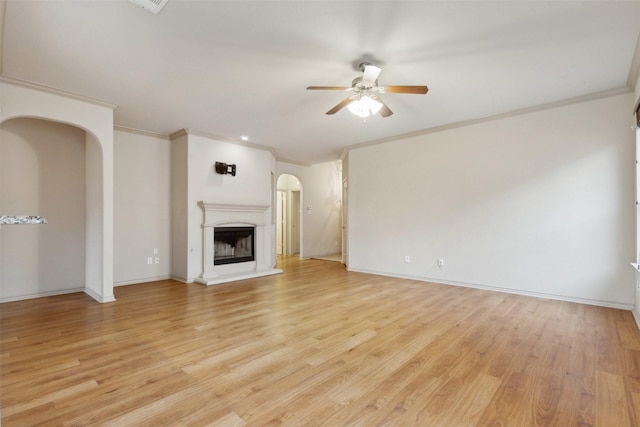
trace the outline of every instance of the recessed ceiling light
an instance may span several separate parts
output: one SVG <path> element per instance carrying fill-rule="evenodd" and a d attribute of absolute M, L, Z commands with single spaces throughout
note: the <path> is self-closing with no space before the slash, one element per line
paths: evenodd
<path fill-rule="evenodd" d="M 248 141 L 249 139 L 249 137 L 245 135 L 243 135 L 239 138 L 243 141 Z"/>

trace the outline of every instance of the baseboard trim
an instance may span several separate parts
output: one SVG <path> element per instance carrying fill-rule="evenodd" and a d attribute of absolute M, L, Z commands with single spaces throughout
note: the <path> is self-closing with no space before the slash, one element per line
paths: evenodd
<path fill-rule="evenodd" d="M 168 278 L 187 284 L 193 283 L 195 282 L 195 278 L 190 279 L 179 276 L 172 275 Z"/>
<path fill-rule="evenodd" d="M 150 282 L 157 281 L 173 279 L 170 275 L 166 275 L 164 276 L 152 277 L 146 278 L 142 278 L 128 281 L 116 282 L 114 283 L 114 287 L 125 286 Z"/>
<path fill-rule="evenodd" d="M 331 254 L 319 256 L 313 256 L 309 258 L 336 262 L 342 262 L 342 255 L 338 253 L 339 254 Z"/>
<path fill-rule="evenodd" d="M 55 291 L 32 294 L 9 297 L 0 298 L 0 303 L 20 301 L 25 300 L 39 298 L 68 294 L 75 293 L 84 292 L 86 288 L 74 288 L 68 289 Z"/>
<path fill-rule="evenodd" d="M 113 295 L 109 297 L 105 298 L 88 288 L 84 288 L 84 292 L 95 300 L 100 303 L 106 303 L 113 302 L 116 300 L 114 296 Z"/>
<path fill-rule="evenodd" d="M 603 300 L 596 300 L 566 296 L 562 295 L 550 294 L 507 288 L 477 284 L 436 279 L 424 277 L 405 275 L 401 275 L 363 269 L 347 268 L 348 271 L 392 277 L 403 279 L 407 279 L 446 285 L 463 287 L 513 294 L 539 298 L 556 300 L 617 309 L 633 311 L 634 305 Z"/>

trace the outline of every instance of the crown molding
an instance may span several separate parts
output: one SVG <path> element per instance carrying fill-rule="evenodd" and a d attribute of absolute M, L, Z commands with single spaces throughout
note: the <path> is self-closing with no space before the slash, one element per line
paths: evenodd
<path fill-rule="evenodd" d="M 345 161 L 345 160 L 349 153 L 349 147 L 344 147 L 340 156 L 340 161 Z"/>
<path fill-rule="evenodd" d="M 186 129 L 181 129 L 179 130 L 174 132 L 170 134 L 169 135 L 169 139 L 171 140 L 184 136 L 188 136 L 188 133 Z"/>
<path fill-rule="evenodd" d="M 304 167 L 309 167 L 314 166 L 311 164 L 294 160 L 277 157 L 276 156 L 276 161 L 281 163 L 285 163 Z"/>
<path fill-rule="evenodd" d="M 630 68 L 627 80 L 627 86 L 635 91 L 637 82 L 640 75 L 640 34 L 639 36 L 636 45 Z"/>
<path fill-rule="evenodd" d="M 208 133 L 196 131 L 190 129 L 184 128 L 170 134 L 168 138 L 173 139 L 183 136 L 188 135 L 198 136 L 223 142 L 227 142 L 233 144 L 261 150 L 268 151 L 272 154 L 273 157 L 277 159 L 277 154 L 274 148 L 258 144 L 243 141 Z"/>
<path fill-rule="evenodd" d="M 52 94 L 69 98 L 104 107 L 114 110 L 118 108 L 117 104 L 101 100 L 70 92 L 60 89 L 25 80 L 23 80 L 4 75 L 0 75 L 0 82 L 3 82 L 14 85 L 46 92 Z"/>
<path fill-rule="evenodd" d="M 153 137 L 167 140 L 171 139 L 171 135 L 163 134 L 145 130 L 134 128 L 118 125 L 114 125 L 114 130 L 119 131 Z"/>
<path fill-rule="evenodd" d="M 447 124 L 430 128 L 370 141 L 365 142 L 344 147 L 341 157 L 341 160 L 345 158 L 349 151 L 360 148 L 391 142 L 398 141 L 410 138 L 444 131 L 457 128 L 464 127 L 491 121 L 508 118 L 545 110 L 591 101 L 633 92 L 631 88 L 627 87 L 619 88 L 564 100 L 508 112 L 465 121 Z"/>

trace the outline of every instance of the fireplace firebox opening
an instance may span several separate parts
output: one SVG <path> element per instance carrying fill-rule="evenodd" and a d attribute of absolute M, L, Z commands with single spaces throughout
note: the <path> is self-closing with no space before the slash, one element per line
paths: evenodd
<path fill-rule="evenodd" d="M 255 227 L 247 226 L 241 227 L 214 227 L 214 265 L 219 265 L 236 263 L 254 261 L 255 257 L 254 246 L 255 248 Z"/>

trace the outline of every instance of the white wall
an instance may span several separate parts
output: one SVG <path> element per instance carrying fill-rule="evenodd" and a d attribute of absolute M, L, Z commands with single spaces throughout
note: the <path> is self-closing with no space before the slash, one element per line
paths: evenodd
<path fill-rule="evenodd" d="M 45 216 L 49 224 L 42 226 L 5 226 L 0 229 L 0 244 L 2 248 L 0 284 L 2 301 L 83 290 L 85 286 L 85 154 L 87 145 L 85 141 L 86 132 L 76 127 L 44 120 L 22 118 L 9 120 L 0 125 L 0 197 L 2 214 L 28 215 L 33 214 Z M 116 132 L 115 169 L 114 281 L 122 283 L 130 283 L 169 277 L 170 272 L 169 175 L 169 141 L 123 132 Z M 153 247 L 160 247 L 161 264 L 146 265 L 146 256 L 152 256 Z"/>
<path fill-rule="evenodd" d="M 109 302 L 114 300 L 113 289 L 113 110 L 116 105 L 83 98 L 77 95 L 69 96 L 57 90 L 0 76 L 0 123 L 16 118 L 27 117 L 44 119 L 75 126 L 86 131 L 85 138 L 85 184 L 85 232 L 86 239 L 85 250 L 85 284 L 84 291 L 99 302 Z"/>
<path fill-rule="evenodd" d="M 115 285 L 144 282 L 169 278 L 171 274 L 171 253 L 170 192 L 171 178 L 170 151 L 171 147 L 169 139 L 146 134 L 115 130 L 114 135 L 114 280 Z M 152 258 L 153 264 L 147 264 L 147 258 Z"/>
<path fill-rule="evenodd" d="M 636 323 L 640 326 L 640 272 L 635 271 L 636 279 L 635 302 L 633 311 Z M 640 230 L 638 230 L 640 223 L 636 219 L 636 234 L 635 232 L 636 240 L 636 258 L 634 258 L 635 263 L 640 262 L 640 239 L 636 236 L 640 236 Z M 634 101 L 633 108 L 640 103 L 640 75 L 639 74 L 635 85 L 634 97 Z M 636 128 L 636 159 L 640 158 L 640 153 L 637 152 L 637 147 L 640 146 L 640 128 Z M 640 191 L 638 187 L 638 182 L 640 182 L 640 176 L 638 176 L 638 168 L 636 168 L 636 201 Z M 640 216 L 636 210 L 636 217 L 640 217 Z M 636 47 L 640 50 L 640 44 Z M 635 209 L 640 209 L 639 207 Z"/>
<path fill-rule="evenodd" d="M 175 278 L 188 282 L 193 281 L 202 274 L 202 233 L 203 213 L 197 202 L 226 204 L 271 206 L 271 175 L 273 167 L 273 159 L 270 151 L 217 140 L 209 137 L 191 133 L 178 133 L 172 139 L 172 157 L 172 170 L 179 172 L 172 180 L 173 195 L 180 195 L 180 199 L 172 199 L 173 211 L 181 214 L 173 222 L 175 240 L 175 230 L 186 230 L 186 241 L 180 240 L 180 245 L 187 244 L 183 249 L 173 244 L 174 267 L 172 274 Z M 214 169 L 215 161 L 237 165 L 236 176 L 217 174 Z M 273 232 L 270 225 L 266 235 L 269 247 L 276 244 L 272 241 Z M 271 207 L 265 214 L 271 218 Z"/>
<path fill-rule="evenodd" d="M 0 229 L 0 300 L 4 301 L 83 290 L 85 286 L 85 132 L 78 128 L 63 124 L 37 119 L 20 118 L 6 121 L 0 125 L 0 215 L 42 215 L 49 221 L 46 225 L 4 226 Z"/>
<path fill-rule="evenodd" d="M 629 109 L 633 102 L 631 93 L 444 130 L 399 141 L 351 150 L 349 154 L 349 268 L 353 270 L 554 297 L 606 305 L 631 308 L 634 300 L 634 278 L 628 261 L 634 259 L 634 137 L 630 130 Z M 446 261 L 442 269 L 437 266 L 438 257 Z M 405 254 L 411 257 L 411 263 L 404 263 Z"/>
<path fill-rule="evenodd" d="M 188 216 L 189 206 L 188 169 L 189 165 L 188 158 L 188 135 L 185 133 L 172 138 L 171 143 L 171 246 L 172 259 L 171 274 L 173 278 L 183 281 L 187 281 L 188 273 Z"/>
<path fill-rule="evenodd" d="M 301 217 L 302 241 L 300 257 L 304 258 L 317 257 L 336 254 L 340 254 L 342 241 L 341 230 L 341 161 L 330 162 L 309 166 L 304 166 L 278 161 L 276 165 L 277 175 L 288 174 L 296 176 L 302 182 L 302 208 L 303 212 Z M 307 207 L 311 207 L 311 214 L 308 213 Z"/>
<path fill-rule="evenodd" d="M 636 201 L 640 200 L 640 152 L 637 147 L 640 147 L 640 128 L 636 126 L 635 132 L 636 136 L 635 150 L 636 152 L 636 166 L 635 170 L 636 175 L 635 179 L 636 189 L 635 195 Z M 640 328 L 640 270 L 635 270 L 635 293 L 633 313 L 637 324 Z M 640 205 L 636 205 L 635 240 L 635 258 L 631 261 L 637 266 L 640 261 Z"/>

